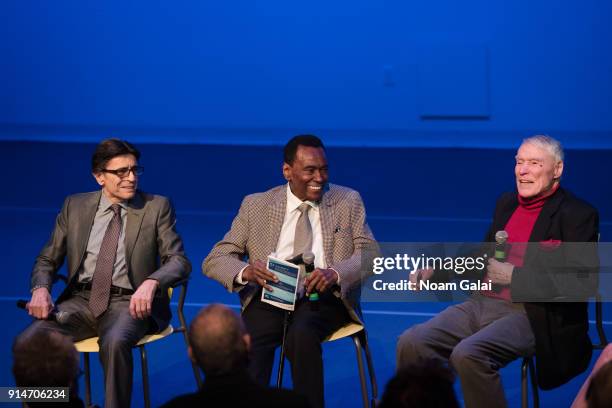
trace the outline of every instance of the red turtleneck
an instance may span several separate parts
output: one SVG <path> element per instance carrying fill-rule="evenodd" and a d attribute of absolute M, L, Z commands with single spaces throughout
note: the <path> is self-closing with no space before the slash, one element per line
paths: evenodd
<path fill-rule="evenodd" d="M 510 249 L 508 253 L 507 262 L 517 267 L 522 267 L 525 253 L 527 249 L 528 242 L 537 219 L 544 205 L 551 195 L 557 191 L 559 185 L 558 184 L 543 195 L 532 199 L 524 198 L 519 195 L 518 200 L 519 204 L 507 223 L 504 228 L 508 235 L 508 241 Z M 482 294 L 493 298 L 503 299 L 509 301 L 511 300 L 510 287 L 503 287 L 500 292 L 487 291 L 483 291 Z M 484 282 L 488 282 L 488 273 L 485 277 Z"/>

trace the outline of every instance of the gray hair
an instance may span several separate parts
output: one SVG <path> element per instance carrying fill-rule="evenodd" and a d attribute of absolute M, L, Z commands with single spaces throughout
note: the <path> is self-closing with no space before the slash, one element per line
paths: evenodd
<path fill-rule="evenodd" d="M 523 144 L 529 143 L 535 145 L 548 151 L 552 155 L 556 162 L 564 161 L 564 152 L 561 143 L 557 140 L 547 135 L 534 135 L 523 140 Z"/>

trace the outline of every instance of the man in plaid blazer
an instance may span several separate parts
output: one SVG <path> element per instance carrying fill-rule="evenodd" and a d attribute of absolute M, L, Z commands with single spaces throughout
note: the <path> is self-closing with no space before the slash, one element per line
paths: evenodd
<path fill-rule="evenodd" d="M 203 263 L 203 271 L 205 275 L 220 282 L 230 291 L 238 292 L 241 300 L 244 320 L 253 340 L 250 369 L 256 380 L 264 384 L 269 384 L 275 348 L 281 344 L 284 311 L 260 301 L 262 286 L 268 287 L 266 281 L 277 279 L 265 266 L 266 257 L 274 252 L 278 258 L 287 259 L 293 255 L 295 232 L 300 212 L 298 207 L 305 202 L 310 206 L 307 213 L 312 229 L 312 251 L 315 255 L 315 271 L 303 282 L 306 295 L 316 290 L 320 293 L 319 311 L 309 307 L 307 297 L 298 300 L 287 335 L 286 352 L 291 365 L 294 390 L 307 396 L 313 406 L 323 406 L 323 372 L 320 342 L 327 336 L 350 320 L 361 322 L 359 299 L 362 274 L 362 255 L 369 253 L 368 248 L 376 248 L 376 243 L 366 221 L 365 209 L 359 193 L 346 187 L 328 184 L 328 167 L 323 144 L 316 136 L 304 135 L 294 137 L 284 148 L 283 174 L 288 183 L 264 192 L 250 195 L 244 199 L 229 232 L 214 247 Z"/>

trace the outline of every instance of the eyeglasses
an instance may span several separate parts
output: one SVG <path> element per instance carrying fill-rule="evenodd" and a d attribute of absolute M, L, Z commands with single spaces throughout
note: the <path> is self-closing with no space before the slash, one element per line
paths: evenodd
<path fill-rule="evenodd" d="M 143 174 L 144 170 L 143 166 L 136 165 L 138 166 L 124 167 L 117 169 L 112 170 L 110 169 L 103 169 L 102 172 L 114 174 L 120 178 L 123 178 L 128 177 L 130 172 L 133 172 L 135 176 L 139 176 Z"/>

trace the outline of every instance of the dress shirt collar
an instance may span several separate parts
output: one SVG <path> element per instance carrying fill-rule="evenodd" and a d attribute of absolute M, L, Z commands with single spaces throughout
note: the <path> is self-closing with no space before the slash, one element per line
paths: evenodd
<path fill-rule="evenodd" d="M 110 199 L 106 196 L 104 192 L 102 191 L 98 209 L 99 208 L 105 212 L 110 210 L 110 208 L 113 204 Z M 126 201 L 122 201 L 118 203 L 122 208 L 125 211 L 127 211 L 127 203 Z"/>
<path fill-rule="evenodd" d="M 304 202 L 308 204 L 316 211 L 318 211 L 319 204 L 315 202 L 307 200 L 308 201 L 303 201 L 293 194 L 290 187 L 289 183 L 287 183 L 287 209 L 288 213 L 292 212 L 297 210 L 300 205 Z"/>

